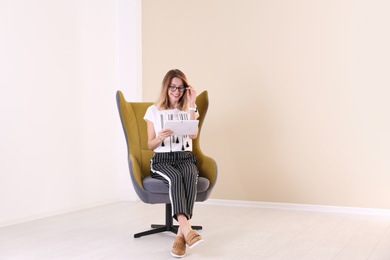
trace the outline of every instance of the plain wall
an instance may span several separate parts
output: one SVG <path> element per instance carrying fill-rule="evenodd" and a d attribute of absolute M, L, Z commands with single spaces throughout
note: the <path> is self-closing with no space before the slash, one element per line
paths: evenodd
<path fill-rule="evenodd" d="M 137 0 L 59 1 L 44 0 L 40 1 L 0 1 L 0 3 L 0 166 L 0 226 L 120 200 L 136 200 L 131 183 L 127 166 L 125 140 L 116 106 L 115 93 L 117 89 L 121 89 L 129 100 L 140 101 L 142 93 L 141 89 L 140 24 L 141 2 Z"/>
<path fill-rule="evenodd" d="M 201 144 L 205 153 L 215 158 L 219 168 L 219 179 L 212 195 L 213 199 L 243 200 L 390 209 L 390 115 L 390 77 L 390 34 L 388 33 L 390 2 L 377 0 L 367 1 L 250 0 L 241 1 L 225 0 L 202 0 L 194 1 L 172 0 L 142 0 L 143 80 L 143 100 L 155 100 L 160 89 L 162 78 L 169 69 L 180 68 L 185 72 L 191 84 L 200 92 L 205 89 L 209 90 L 210 106 L 201 137 Z"/>

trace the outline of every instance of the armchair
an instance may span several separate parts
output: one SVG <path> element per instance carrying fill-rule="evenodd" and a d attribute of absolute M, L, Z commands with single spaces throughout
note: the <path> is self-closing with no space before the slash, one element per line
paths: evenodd
<path fill-rule="evenodd" d="M 127 102 L 124 97 L 122 91 L 117 91 L 116 96 L 117 105 L 127 145 L 128 156 L 128 164 L 132 183 L 136 193 L 142 202 L 150 204 L 156 204 L 161 203 L 165 204 L 165 224 L 161 225 L 151 225 L 152 229 L 147 231 L 134 234 L 134 238 L 166 231 L 177 233 L 177 225 L 173 225 L 173 219 L 171 215 L 171 207 L 168 188 L 163 181 L 150 177 L 150 161 L 154 152 L 148 149 L 147 142 L 147 124 L 143 118 L 148 107 L 154 103 L 150 102 Z M 208 199 L 215 185 L 217 178 L 217 166 L 215 161 L 211 158 L 203 154 L 200 147 L 199 140 L 201 132 L 201 128 L 208 108 L 208 97 L 207 90 L 198 95 L 196 101 L 199 112 L 199 133 L 197 138 L 193 140 L 193 153 L 197 160 L 197 166 L 199 171 L 199 175 L 197 187 L 198 191 L 196 201 L 201 202 Z M 202 229 L 202 226 L 193 226 L 193 229 Z"/>

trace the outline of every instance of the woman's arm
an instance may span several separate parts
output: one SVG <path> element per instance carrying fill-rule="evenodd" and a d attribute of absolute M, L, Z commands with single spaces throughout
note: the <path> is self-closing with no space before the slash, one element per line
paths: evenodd
<path fill-rule="evenodd" d="M 148 148 L 151 150 L 153 150 L 157 148 L 161 143 L 164 140 L 168 137 L 172 135 L 173 133 L 171 130 L 167 129 L 162 129 L 156 136 L 155 132 L 154 125 L 151 121 L 147 120 L 146 119 L 147 124 L 148 144 Z"/>
<path fill-rule="evenodd" d="M 189 84 L 186 90 L 187 99 L 189 103 L 190 109 L 189 114 L 190 112 L 190 120 L 196 120 L 199 116 L 199 114 L 197 114 L 195 100 L 196 102 L 196 92 L 194 88 L 190 85 Z M 189 135 L 190 138 L 193 139 L 197 138 L 199 130 L 199 128 L 198 126 L 196 133 L 193 135 Z"/>
<path fill-rule="evenodd" d="M 190 115 L 190 120 L 196 120 L 199 116 L 200 115 L 196 113 L 195 110 L 191 110 L 189 111 Z M 194 135 L 190 135 L 188 136 L 192 139 L 196 139 L 198 135 L 199 129 L 199 127 L 198 127 L 195 134 Z M 196 107 L 196 105 L 193 106 Z"/>

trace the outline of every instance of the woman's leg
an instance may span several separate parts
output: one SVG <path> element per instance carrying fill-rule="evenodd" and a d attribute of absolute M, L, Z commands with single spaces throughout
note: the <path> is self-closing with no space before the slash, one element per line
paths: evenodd
<path fill-rule="evenodd" d="M 179 170 L 172 165 L 177 160 L 177 156 L 175 154 L 165 153 L 156 153 L 152 159 L 151 164 L 151 177 L 163 180 L 169 187 L 169 195 L 172 207 L 172 215 L 177 221 L 176 215 L 182 213 L 190 216 L 190 211 L 188 207 L 187 199 L 186 194 L 185 187 L 182 174 Z"/>
<path fill-rule="evenodd" d="M 181 173 L 184 186 L 185 196 L 187 198 L 186 202 L 188 210 L 187 215 L 188 219 L 192 219 L 191 218 L 193 214 L 193 210 L 197 194 L 197 188 L 198 178 L 199 172 L 196 166 L 196 160 L 194 156 L 190 153 L 183 153 L 180 159 L 175 166 Z"/>
<path fill-rule="evenodd" d="M 179 223 L 179 227 L 177 235 L 180 236 L 186 237 L 188 234 L 192 229 L 192 228 L 189 221 L 185 215 L 183 214 L 177 214 L 176 217 Z"/>
<path fill-rule="evenodd" d="M 184 239 L 185 243 L 191 248 L 192 248 L 203 241 L 202 237 L 193 230 L 187 218 L 184 214 L 179 214 L 176 216 L 179 223 L 179 228 L 178 233 L 176 237 L 176 239 Z"/>

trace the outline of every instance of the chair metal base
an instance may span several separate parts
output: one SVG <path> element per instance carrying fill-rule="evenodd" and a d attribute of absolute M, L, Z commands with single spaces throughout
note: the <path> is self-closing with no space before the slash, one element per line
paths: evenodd
<path fill-rule="evenodd" d="M 165 221 L 165 225 L 153 224 L 151 226 L 152 229 L 150 230 L 134 234 L 134 238 L 138 238 L 144 236 L 168 231 L 175 233 L 176 235 L 178 230 L 178 225 L 173 225 L 173 218 L 171 215 L 171 204 L 166 204 Z M 197 230 L 202 230 L 202 226 L 192 226 L 192 229 Z"/>

